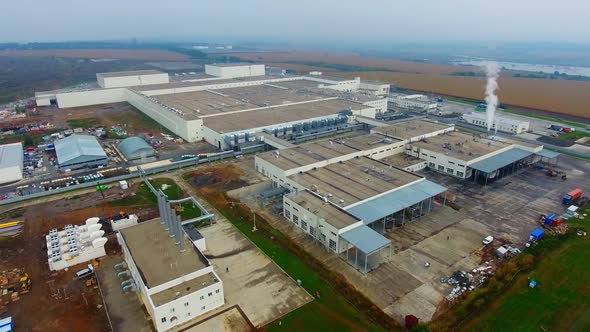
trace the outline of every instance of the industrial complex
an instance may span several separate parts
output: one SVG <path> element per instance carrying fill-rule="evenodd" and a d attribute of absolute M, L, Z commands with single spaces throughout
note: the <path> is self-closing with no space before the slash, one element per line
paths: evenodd
<path fill-rule="evenodd" d="M 35 93 L 36 106 L 56 112 L 88 112 L 86 106 L 126 103 L 107 107 L 128 107 L 136 117 L 139 111 L 156 122 L 148 129 L 131 128 L 122 120 L 102 122 L 81 116 L 74 123 L 82 128 L 51 133 L 30 148 L 18 143 L 0 146 L 0 184 L 9 185 L 24 180 L 17 188 L 36 197 L 45 197 L 44 191 L 56 190 L 65 197 L 71 188 L 87 190 L 74 199 L 58 200 L 54 208 L 79 203 L 86 222 L 78 227 L 69 221 L 43 229 L 43 259 L 49 270 L 64 274 L 76 266 L 86 268 L 76 273 L 79 280 L 94 274 L 99 263 L 107 266 L 98 276 L 107 315 L 114 315 L 115 324 L 129 319 L 134 324 L 117 326 L 121 330 L 139 330 L 146 326 L 157 331 L 228 328 L 229 321 L 236 330 L 259 329 L 281 321 L 288 313 L 321 296 L 306 287 L 309 280 L 292 274 L 256 241 L 259 235 L 274 246 L 299 246 L 321 265 L 346 281 L 339 285 L 359 292 L 387 315 L 398 320 L 414 310 L 420 319 L 433 317 L 444 295 L 454 299 L 462 290 L 449 292 L 441 278 L 452 269 L 472 269 L 483 257 L 472 254 L 482 247 L 482 235 L 506 235 L 474 219 L 492 214 L 492 207 L 511 205 L 510 198 L 495 196 L 493 202 L 460 209 L 455 198 L 485 194 L 506 183 L 498 180 L 554 164 L 559 153 L 544 149 L 543 144 L 517 137 L 530 131 L 530 123 L 521 119 L 496 116 L 490 121 L 484 113 L 470 112 L 456 116 L 454 122 L 435 112 L 442 101 L 422 95 L 391 94 L 387 83 L 324 76 L 321 72 L 293 75 L 255 63 L 221 63 L 204 65 L 204 72 L 173 76 L 157 70 L 97 73 L 95 87 Z M 49 170 L 38 187 L 28 185 L 27 168 L 39 168 L 49 160 Z M 18 236 L 24 227 L 20 221 L 12 221 L 4 227 Z M 548 174 L 559 184 L 568 177 L 550 168 Z M 582 190 L 569 192 L 569 202 L 581 199 Z M 108 218 L 86 217 L 89 212 L 108 214 Z M 196 195 L 216 197 L 204 204 Z M 214 165 L 202 172 L 203 164 L 215 161 Z M 121 212 L 113 217 L 111 204 Z M 524 184 L 516 190 L 534 190 Z M 54 213 L 47 208 L 39 213 Z M 275 229 L 282 235 L 276 240 Z"/>
<path fill-rule="evenodd" d="M 259 142 L 261 133 L 266 132 L 281 136 L 299 136 L 313 133 L 328 127 L 346 126 L 355 114 L 370 117 L 387 110 L 387 95 L 390 85 L 371 82 L 361 82 L 360 78 L 350 80 L 317 76 L 275 76 L 265 75 L 265 66 L 249 64 L 206 65 L 206 78 L 170 82 L 167 75 L 153 70 L 96 74 L 100 88 L 81 91 L 60 91 L 35 93 L 37 106 L 57 105 L 60 109 L 126 101 L 189 143 L 204 140 L 221 149 L 239 149 Z"/>

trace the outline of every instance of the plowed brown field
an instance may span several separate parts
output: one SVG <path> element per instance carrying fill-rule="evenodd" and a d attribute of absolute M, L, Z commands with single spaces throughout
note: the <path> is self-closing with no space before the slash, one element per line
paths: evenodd
<path fill-rule="evenodd" d="M 188 56 L 181 54 L 163 50 L 136 50 L 114 49 L 71 49 L 67 50 L 30 50 L 8 51 L 0 51 L 0 56 L 23 57 L 52 57 L 77 58 L 117 59 L 136 60 L 169 61 L 180 61 L 188 59 Z"/>
<path fill-rule="evenodd" d="M 477 68 L 459 67 L 448 65 L 429 64 L 386 59 L 364 58 L 354 54 L 348 54 L 325 52 L 311 52 L 285 51 L 273 53 L 239 54 L 240 57 L 299 71 L 308 71 L 317 70 L 322 71 L 326 75 L 348 77 L 354 77 L 359 76 L 365 79 L 384 81 L 398 87 L 408 89 L 479 100 L 483 100 L 485 80 L 480 77 L 453 76 L 448 74 L 457 71 L 480 70 Z M 587 102 L 590 91 L 590 82 L 561 80 L 514 78 L 504 75 L 499 79 L 499 95 L 501 103 L 515 106 L 577 116 L 586 118 L 590 118 L 590 108 Z M 290 61 L 297 61 L 338 64 L 370 68 L 384 68 L 399 72 L 374 71 L 358 72 L 339 72 L 320 67 L 288 63 Z"/>

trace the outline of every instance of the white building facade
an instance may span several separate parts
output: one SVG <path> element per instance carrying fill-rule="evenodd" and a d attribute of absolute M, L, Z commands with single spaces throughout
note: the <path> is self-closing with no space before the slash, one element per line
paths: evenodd
<path fill-rule="evenodd" d="M 429 111 L 437 110 L 438 104 L 430 100 L 427 96 L 423 95 L 415 94 L 417 95 L 400 95 L 390 96 L 389 100 L 394 106 L 402 108 L 411 109 L 415 109 L 428 112 Z"/>
<path fill-rule="evenodd" d="M 212 76 L 223 78 L 237 78 L 257 76 L 265 76 L 265 64 L 234 63 L 236 64 L 229 63 L 227 64 L 219 64 L 205 65 L 205 73 Z"/>
<path fill-rule="evenodd" d="M 496 114 L 490 129 L 517 135 L 528 131 L 530 126 L 530 122 L 508 117 L 500 116 Z M 468 123 L 477 126 L 487 128 L 488 124 L 487 117 L 486 113 L 474 112 L 463 114 L 463 120 Z"/>

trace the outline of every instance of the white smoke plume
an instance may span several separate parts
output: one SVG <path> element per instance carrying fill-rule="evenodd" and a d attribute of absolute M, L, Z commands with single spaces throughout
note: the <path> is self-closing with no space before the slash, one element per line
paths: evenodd
<path fill-rule="evenodd" d="M 499 101 L 496 91 L 498 89 L 498 85 L 497 80 L 499 76 L 500 69 L 496 62 L 487 62 L 484 67 L 486 75 L 487 81 L 485 91 L 485 100 L 487 105 L 486 109 L 487 127 L 488 133 L 490 130 L 495 120 L 495 111 L 498 105 Z"/>

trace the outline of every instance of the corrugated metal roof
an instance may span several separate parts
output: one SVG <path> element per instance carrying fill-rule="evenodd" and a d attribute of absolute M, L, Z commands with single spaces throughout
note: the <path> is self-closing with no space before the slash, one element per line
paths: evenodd
<path fill-rule="evenodd" d="M 139 137 L 128 137 L 122 141 L 119 145 L 119 150 L 124 154 L 127 159 L 133 159 L 145 157 L 150 157 L 155 155 L 155 150 L 143 139 Z"/>
<path fill-rule="evenodd" d="M 55 141 L 55 149 L 59 164 L 65 164 L 77 158 L 84 156 L 94 157 L 98 158 L 102 157 L 107 158 L 106 154 L 97 140 L 95 136 L 81 135 L 72 135 L 63 139 Z"/>
<path fill-rule="evenodd" d="M 408 186 L 388 193 L 347 209 L 348 212 L 360 219 L 362 219 L 365 224 L 369 224 L 420 202 L 434 196 L 446 191 L 446 188 L 435 183 L 426 180 L 422 180 Z"/>
<path fill-rule="evenodd" d="M 551 159 L 555 158 L 561 154 L 555 151 L 547 150 L 544 149 L 536 153 L 537 155 Z"/>
<path fill-rule="evenodd" d="M 386 238 L 369 227 L 364 225 L 362 225 L 340 234 L 341 237 L 364 253 L 369 254 L 373 253 L 382 248 L 385 247 L 392 242 Z"/>
<path fill-rule="evenodd" d="M 505 151 L 493 156 L 470 165 L 469 167 L 486 173 L 490 173 L 510 164 L 533 154 L 534 153 L 518 148 L 512 148 L 512 149 Z"/>
<path fill-rule="evenodd" d="M 0 169 L 18 166 L 18 167 L 22 168 L 23 164 L 23 148 L 22 143 L 13 143 L 11 144 L 0 145 Z"/>

